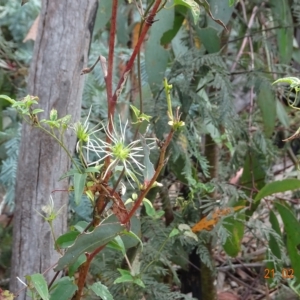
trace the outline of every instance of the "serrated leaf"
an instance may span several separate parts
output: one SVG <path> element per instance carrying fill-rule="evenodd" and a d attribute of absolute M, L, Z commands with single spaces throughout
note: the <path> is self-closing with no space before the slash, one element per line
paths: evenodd
<path fill-rule="evenodd" d="M 113 300 L 113 297 L 109 291 L 107 287 L 100 282 L 95 282 L 94 284 L 88 287 L 91 290 L 98 296 L 101 297 L 102 300 Z"/>
<path fill-rule="evenodd" d="M 64 300 L 68 300 L 72 298 L 75 293 L 77 289 L 77 286 L 74 281 L 74 278 L 69 278 L 71 277 L 66 276 L 54 282 L 53 286 L 50 290 L 50 300 L 59 300 L 57 299 Z"/>
<path fill-rule="evenodd" d="M 49 300 L 49 295 L 47 283 L 43 275 L 38 273 L 36 274 L 26 276 L 26 278 L 29 282 L 30 284 L 34 286 L 35 289 L 39 295 L 43 300 Z"/>
<path fill-rule="evenodd" d="M 105 245 L 112 240 L 119 234 L 121 233 L 124 228 L 117 220 L 117 218 L 113 215 L 104 220 L 100 225 L 95 228 L 92 232 L 84 233 L 78 236 L 73 245 L 69 248 L 68 248 L 63 257 L 60 258 L 56 267 L 55 266 L 55 271 L 59 271 L 63 269 L 63 268 L 72 264 L 76 261 L 81 254 L 86 253 L 90 253 L 100 247 Z"/>

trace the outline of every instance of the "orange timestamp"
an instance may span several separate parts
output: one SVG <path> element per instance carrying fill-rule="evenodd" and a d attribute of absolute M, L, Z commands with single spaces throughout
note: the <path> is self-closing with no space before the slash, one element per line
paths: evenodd
<path fill-rule="evenodd" d="M 286 279 L 290 279 L 294 278 L 294 270 L 291 268 L 283 268 L 281 272 L 282 278 Z M 267 279 L 274 278 L 275 272 L 275 270 L 274 269 L 270 269 L 266 268 L 265 270 L 264 268 L 264 279 Z"/>

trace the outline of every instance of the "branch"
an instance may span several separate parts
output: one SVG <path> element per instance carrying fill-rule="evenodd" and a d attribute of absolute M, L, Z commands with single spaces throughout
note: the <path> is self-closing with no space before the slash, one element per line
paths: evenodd
<path fill-rule="evenodd" d="M 110 33 L 109 46 L 108 65 L 108 69 L 106 81 L 107 96 L 108 106 L 108 114 L 109 120 L 112 115 L 113 115 L 113 111 L 110 110 L 110 103 L 112 100 L 112 82 L 113 68 L 114 48 L 115 42 L 116 28 L 117 14 L 118 0 L 113 0 L 112 9 L 111 24 Z"/>
<path fill-rule="evenodd" d="M 153 23 L 154 22 L 154 18 L 156 14 L 161 3 L 161 0 L 157 0 L 154 5 L 152 10 L 146 18 L 143 28 L 143 29 L 137 43 L 129 60 L 126 65 L 125 69 L 119 81 L 115 92 L 112 97 L 111 101 L 109 104 L 109 110 L 112 115 L 113 115 L 117 101 L 123 89 L 130 71 L 132 69 L 134 61 L 137 55 L 140 50 L 142 44 L 149 29 Z"/>
<path fill-rule="evenodd" d="M 149 191 L 152 187 L 161 171 L 164 165 L 165 161 L 165 156 L 167 148 L 169 145 L 173 137 L 175 130 L 172 128 L 168 135 L 168 136 L 161 149 L 160 155 L 156 170 L 154 175 L 151 180 L 148 184 L 145 189 L 143 189 L 139 196 L 130 212 L 129 212 L 127 217 L 124 222 L 124 224 L 128 223 L 129 221 L 141 204 L 143 199 L 145 198 Z"/>

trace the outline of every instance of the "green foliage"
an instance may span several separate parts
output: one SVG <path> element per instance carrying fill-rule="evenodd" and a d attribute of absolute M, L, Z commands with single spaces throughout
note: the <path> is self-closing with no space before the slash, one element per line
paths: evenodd
<path fill-rule="evenodd" d="M 278 194 L 300 189 L 299 180 L 292 174 L 286 173 L 283 180 L 278 180 L 272 169 L 281 156 L 272 143 L 272 135 L 280 123 L 288 129 L 291 121 L 285 107 L 276 99 L 277 95 L 272 86 L 273 74 L 285 74 L 273 83 L 289 84 L 288 102 L 289 107 L 298 109 L 296 101 L 289 101 L 291 91 L 298 96 L 300 79 L 292 76 L 294 70 L 288 65 L 296 55 L 293 48 L 293 17 L 300 20 L 300 2 L 293 1 L 292 10 L 286 1 L 269 1 L 270 7 L 261 7 L 262 12 L 274 27 L 263 31 L 259 22 L 254 22 L 255 32 L 241 21 L 241 10 L 235 9 L 239 18 L 231 19 L 234 1 L 211 1 L 174 1 L 175 6 L 161 9 L 145 43 L 145 51 L 139 55 L 139 64 L 132 66 L 133 76 L 122 82 L 124 91 L 119 98 L 113 118 L 108 118 L 105 85 L 107 81 L 98 65 L 88 74 L 83 97 L 83 122 L 71 125 L 69 116 L 58 119 L 56 111 L 52 111 L 48 119 L 39 120 L 38 100 L 28 95 L 21 101 L 15 101 L 11 95 L 2 98 L 6 100 L 23 115 L 28 122 L 49 134 L 64 148 L 63 135 L 66 129 L 74 129 L 77 136 L 76 157 L 71 157 L 73 168 L 61 177 L 72 177 L 70 204 L 73 215 L 71 230 L 56 239 L 56 248 L 62 255 L 55 270 L 69 269 L 70 276 L 88 267 L 92 256 L 91 273 L 98 280 L 83 291 L 91 298 L 95 296 L 110 299 L 183 299 L 192 299 L 172 289 L 172 286 L 181 287 L 175 266 L 187 269 L 189 254 L 195 249 L 199 258 L 211 271 L 215 270 L 210 245 L 232 257 L 239 255 L 245 246 L 243 242 L 244 236 L 251 236 L 258 244 L 269 245 L 263 261 L 268 269 L 275 269 L 275 277 L 267 281 L 271 286 L 279 285 L 282 268 L 290 263 L 295 271 L 295 281 L 289 283 L 291 289 L 298 293 L 300 276 L 298 247 L 300 242 L 295 230 L 300 225 L 291 206 L 272 200 L 279 198 Z M 114 54 L 115 64 L 109 66 L 112 77 L 112 87 L 117 86 L 134 49 L 124 47 L 136 22 L 148 23 L 137 14 L 134 21 L 130 26 L 120 26 L 129 9 L 126 2 L 119 4 L 118 39 L 113 52 L 109 52 L 107 23 L 110 19 L 112 1 L 100 1 L 90 55 L 91 64 L 96 61 L 100 52 L 104 57 Z M 42 277 L 35 274 L 29 278 L 29 288 L 33 297 L 56 299 L 57 295 L 69 300 L 78 290 L 72 276 L 61 278 L 48 290 Z M 5 147 L 8 157 L 2 164 L 0 179 L 7 188 L 13 192 L 19 136 L 6 142 Z M 222 215 L 211 230 L 203 230 L 196 234 L 190 228 L 205 216 L 209 217 L 216 211 L 239 206 L 244 208 L 239 212 Z M 162 177 L 175 177 L 175 182 L 183 186 L 175 197 L 166 194 L 167 205 L 158 206 L 154 199 L 159 190 L 158 203 L 162 202 L 162 192 L 158 188 Z M 7 27 L 16 42 L 21 42 L 22 30 L 8 18 L 2 26 Z M 209 135 L 218 150 L 215 164 L 203 148 L 208 147 L 206 140 Z M 250 99 L 247 111 L 236 107 L 237 98 Z M 58 214 L 52 205 L 51 212 L 43 216 L 50 225 Z M 8 17 L 16 11 L 15 3 L 5 6 Z M 244 39 L 246 33 L 251 40 L 246 51 L 239 39 Z M 135 211 L 143 204 L 139 219 L 128 214 Z M 253 215 L 259 215 L 267 209 L 267 223 Z M 97 210 L 102 196 L 107 211 Z M 121 178 L 127 191 L 118 193 Z M 279 216 L 284 224 L 286 239 L 279 226 Z M 12 198 L 8 192 L 4 202 L 12 206 Z M 165 222 L 170 210 L 173 218 L 168 227 Z M 226 34 L 222 31 L 229 21 L 232 30 Z M 242 175 L 235 181 L 231 180 L 242 167 Z M 246 8 L 249 15 L 253 10 L 253 3 L 248 3 Z M 276 65 L 270 59 L 275 55 L 280 63 Z M 142 93 L 135 98 L 133 92 L 139 89 Z M 268 35 L 268 30 L 276 37 L 276 41 Z M 210 171 L 217 167 L 217 177 Z M 149 136 L 156 138 L 147 145 Z M 7 129 L 3 139 L 10 137 Z M 20 14 L 20 18 L 26 21 L 26 15 Z M 299 128 L 292 137 L 299 135 Z M 20 60 L 26 61 L 20 52 Z M 137 9 L 132 3 L 131 9 Z M 237 56 L 238 64 L 234 65 Z"/>

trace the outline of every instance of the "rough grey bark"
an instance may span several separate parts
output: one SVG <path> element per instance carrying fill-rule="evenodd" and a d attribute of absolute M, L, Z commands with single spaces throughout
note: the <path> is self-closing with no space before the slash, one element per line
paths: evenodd
<path fill-rule="evenodd" d="M 38 33 L 35 45 L 28 83 L 28 90 L 30 94 L 39 97 L 40 107 L 46 111 L 39 118 L 48 118 L 52 108 L 57 109 L 59 118 L 71 113 L 73 122 L 79 120 L 84 77 L 80 76 L 80 72 L 87 64 L 88 51 L 98 3 L 98 0 L 43 0 Z M 25 282 L 24 276 L 28 274 L 42 273 L 51 268 L 45 275 L 48 280 L 54 275 L 52 268 L 59 256 L 54 249 L 54 245 L 50 233 L 49 226 L 37 212 L 41 212 L 42 206 L 48 205 L 52 190 L 68 190 L 68 180 L 58 182 L 58 178 L 70 168 L 70 162 L 64 151 L 49 137 L 39 130 L 24 123 L 22 134 L 17 177 L 14 221 L 12 262 L 10 287 L 12 292 L 16 292 L 23 287 L 16 279 L 17 275 Z M 64 207 L 59 217 L 54 222 L 55 233 L 57 237 L 67 229 L 67 214 L 68 192 L 56 192 L 52 194 L 56 209 Z M 76 138 L 72 130 L 68 129 L 65 140 L 70 151 L 74 149 Z M 22 290 L 17 299 L 29 299 Z"/>

